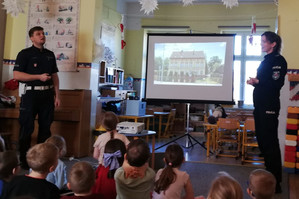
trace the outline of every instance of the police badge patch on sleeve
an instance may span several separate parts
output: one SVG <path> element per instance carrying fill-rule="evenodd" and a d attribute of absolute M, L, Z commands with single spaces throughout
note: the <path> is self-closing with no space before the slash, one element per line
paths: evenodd
<path fill-rule="evenodd" d="M 272 78 L 275 80 L 279 79 L 280 75 L 280 71 L 273 71 Z"/>

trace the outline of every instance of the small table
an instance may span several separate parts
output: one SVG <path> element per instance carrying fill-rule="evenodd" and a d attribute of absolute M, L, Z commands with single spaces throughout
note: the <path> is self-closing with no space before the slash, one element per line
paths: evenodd
<path fill-rule="evenodd" d="M 148 136 L 152 136 L 152 156 L 151 165 L 152 169 L 154 169 L 155 161 L 155 137 L 156 133 L 157 132 L 148 130 L 144 130 L 140 133 L 136 134 L 122 133 L 124 135 L 128 137 L 133 137 L 133 139 L 138 139 L 140 137 L 146 136 L 146 140 L 148 141 Z"/>
<path fill-rule="evenodd" d="M 161 133 L 162 129 L 162 120 L 163 116 L 167 116 L 171 113 L 169 112 L 154 112 L 154 116 L 157 117 L 155 116 L 159 117 L 159 125 L 158 136 L 159 140 L 161 136 L 162 131 Z"/>
<path fill-rule="evenodd" d="M 217 128 L 218 128 L 217 124 L 204 123 L 203 126 L 206 128 L 207 132 L 207 144 L 206 142 L 207 148 L 207 152 L 206 156 L 209 157 L 210 155 L 210 145 L 211 133 L 212 135 L 212 149 L 214 153 L 215 149 L 215 145 L 216 137 L 215 137 L 217 132 Z"/>
<path fill-rule="evenodd" d="M 147 115 L 139 116 L 135 115 L 137 116 L 133 115 L 118 115 L 118 118 L 121 120 L 134 120 L 134 122 L 138 122 L 138 120 L 142 119 L 144 124 L 145 122 L 144 122 L 145 120 L 146 119 L 146 129 L 149 129 L 149 126 L 150 118 L 152 118 L 155 116 L 153 115 Z"/>

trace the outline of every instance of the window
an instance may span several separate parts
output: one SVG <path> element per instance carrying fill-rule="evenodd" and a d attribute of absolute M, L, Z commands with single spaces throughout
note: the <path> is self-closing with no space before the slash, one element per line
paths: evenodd
<path fill-rule="evenodd" d="M 256 72 L 259 65 L 263 57 L 261 50 L 261 39 L 260 35 L 253 35 L 252 45 L 249 41 L 250 35 L 249 33 L 237 33 L 235 40 L 235 46 L 234 53 L 235 57 L 234 66 L 234 99 L 237 104 L 237 100 L 243 100 L 246 105 L 253 105 L 253 98 L 252 96 L 253 88 L 251 85 L 247 85 L 246 81 L 251 77 L 256 77 Z"/>

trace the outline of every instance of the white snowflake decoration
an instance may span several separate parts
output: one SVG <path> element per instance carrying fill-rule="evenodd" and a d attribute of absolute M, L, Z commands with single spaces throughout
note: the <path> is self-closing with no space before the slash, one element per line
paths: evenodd
<path fill-rule="evenodd" d="M 158 4 L 157 0 L 139 0 L 139 2 L 141 5 L 141 11 L 144 11 L 145 14 L 148 15 L 152 12 L 157 9 Z"/>
<path fill-rule="evenodd" d="M 4 0 L 4 2 L 2 4 L 4 5 L 4 9 L 8 10 L 7 11 L 7 13 L 11 13 L 11 15 L 15 17 L 20 13 L 24 13 L 24 10 L 26 2 L 25 0 Z"/>
<path fill-rule="evenodd" d="M 238 6 L 238 0 L 222 0 L 223 3 L 226 7 L 227 9 L 229 6 L 230 9 L 235 6 Z"/>
<path fill-rule="evenodd" d="M 182 0 L 183 4 L 183 6 L 185 6 L 192 5 L 194 0 Z"/>

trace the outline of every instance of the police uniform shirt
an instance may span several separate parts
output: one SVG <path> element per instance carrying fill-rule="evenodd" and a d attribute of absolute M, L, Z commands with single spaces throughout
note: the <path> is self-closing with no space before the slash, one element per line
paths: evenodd
<path fill-rule="evenodd" d="M 287 72 L 287 63 L 283 56 L 277 53 L 273 52 L 274 53 L 267 54 L 257 70 L 257 78 L 259 81 L 259 83 L 255 85 L 254 93 L 253 94 L 254 106 L 264 108 L 270 110 L 278 111 L 280 108 L 280 103 L 279 98 L 280 94 L 280 90 L 284 84 L 285 76 Z"/>
<path fill-rule="evenodd" d="M 53 52 L 45 48 L 41 50 L 38 48 L 32 45 L 33 46 L 22 50 L 17 56 L 16 62 L 13 70 L 16 71 L 22 72 L 33 75 L 40 74 L 48 73 L 50 76 L 54 73 L 58 72 L 55 56 Z M 43 82 L 39 80 L 29 81 L 23 82 L 25 83 L 29 86 L 40 86 L 51 85 L 53 84 L 53 80 L 51 78 L 49 81 Z"/>

